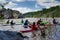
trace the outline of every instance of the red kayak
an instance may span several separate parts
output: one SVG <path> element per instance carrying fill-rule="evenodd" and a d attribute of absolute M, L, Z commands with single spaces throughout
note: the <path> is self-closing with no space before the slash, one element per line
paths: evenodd
<path fill-rule="evenodd" d="M 31 28 L 30 30 L 22 30 L 19 32 L 27 33 L 28 32 L 32 32 Z"/>
<path fill-rule="evenodd" d="M 28 30 L 22 30 L 19 32 L 27 33 L 28 32 L 32 32 L 34 30 L 30 29 Z M 45 25 L 46 30 L 47 28 L 47 27 L 50 25 Z M 40 28 L 40 30 L 43 30 L 45 28 Z M 51 24 L 51 26 L 54 26 L 54 24 Z"/>

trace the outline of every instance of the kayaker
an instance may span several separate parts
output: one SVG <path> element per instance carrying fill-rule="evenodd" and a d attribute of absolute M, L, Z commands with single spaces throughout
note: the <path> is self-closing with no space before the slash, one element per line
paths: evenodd
<path fill-rule="evenodd" d="M 13 28 L 14 22 L 13 24 L 13 20 L 10 22 L 11 28 Z"/>
<path fill-rule="evenodd" d="M 28 28 L 29 26 L 29 21 L 27 19 L 24 24 L 24 28 Z"/>
<path fill-rule="evenodd" d="M 37 25 L 38 25 L 43 21 L 41 19 L 37 21 Z"/>
<path fill-rule="evenodd" d="M 35 37 L 38 29 L 36 23 L 34 21 L 33 24 L 29 26 L 32 30 L 32 32 L 33 36 L 31 37 Z"/>
<path fill-rule="evenodd" d="M 9 20 L 8 19 L 7 24 L 9 24 Z"/>
<path fill-rule="evenodd" d="M 21 21 L 22 25 L 24 22 L 23 18 Z"/>
<path fill-rule="evenodd" d="M 53 19 L 53 24 L 57 24 L 56 19 Z"/>

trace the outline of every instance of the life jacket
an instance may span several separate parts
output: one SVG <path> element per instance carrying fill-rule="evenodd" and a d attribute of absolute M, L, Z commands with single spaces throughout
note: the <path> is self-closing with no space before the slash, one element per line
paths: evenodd
<path fill-rule="evenodd" d="M 37 28 L 38 30 L 37 25 L 32 25 L 32 30 L 37 30 Z"/>

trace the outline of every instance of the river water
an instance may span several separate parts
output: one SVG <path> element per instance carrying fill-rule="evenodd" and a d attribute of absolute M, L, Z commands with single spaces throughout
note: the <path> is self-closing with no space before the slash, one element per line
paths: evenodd
<path fill-rule="evenodd" d="M 31 38 L 32 33 L 31 32 L 27 33 L 23 33 L 23 35 L 25 35 L 29 37 L 29 39 L 24 39 L 27 40 L 60 40 L 60 25 L 55 25 L 57 26 L 51 26 L 51 29 L 49 30 L 50 32 L 49 34 L 47 28 L 46 31 L 46 38 L 41 38 L 41 36 L 39 36 L 39 35 L 33 38 Z M 20 30 L 26 30 L 26 29 L 23 28 L 23 24 L 21 25 L 16 25 L 12 26 L 15 28 L 11 28 L 11 26 L 10 25 L 6 26 L 2 26 L 6 24 L 6 22 L 8 19 L 5 19 L 4 20 L 0 22 L 0 30 L 3 31 L 8 31 L 6 30 L 10 31 L 15 32 L 13 31 L 20 32 Z M 14 39 L 8 38 L 8 35 L 7 35 L 3 32 L 1 36 L 1 32 L 0 35 L 0 39 L 2 36 L 3 40 L 5 39 L 6 40 L 8 39 L 9 40 L 14 40 L 12 39 L 16 40 L 15 37 L 10 36 Z M 41 19 L 39 18 L 26 18 L 22 20 L 26 21 L 25 20 L 27 19 L 31 22 L 35 22 L 39 19 Z M 52 24 L 52 20 L 54 19 L 50 18 L 41 18 L 43 21 L 51 22 Z M 11 21 L 11 20 L 15 21 L 13 22 L 18 24 L 22 22 L 20 21 L 23 19 L 9 19 Z M 57 21 L 60 22 L 60 18 L 56 18 Z M 27 30 L 30 29 L 31 28 L 27 28 Z M 37 32 L 40 33 L 40 31 Z M 4 36 L 5 36 L 5 37 L 4 38 Z M 5 38 L 6 36 L 6 39 Z"/>

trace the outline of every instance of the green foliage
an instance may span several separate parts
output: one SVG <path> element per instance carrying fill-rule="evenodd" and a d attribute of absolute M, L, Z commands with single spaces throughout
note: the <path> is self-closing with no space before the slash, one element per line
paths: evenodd
<path fill-rule="evenodd" d="M 37 17 L 35 18 L 42 17 L 52 17 L 52 16 L 56 17 L 60 17 L 60 6 L 55 6 L 53 7 L 52 7 L 48 9 L 44 8 L 43 10 L 34 12 L 30 12 L 23 14 L 25 17 Z"/>

